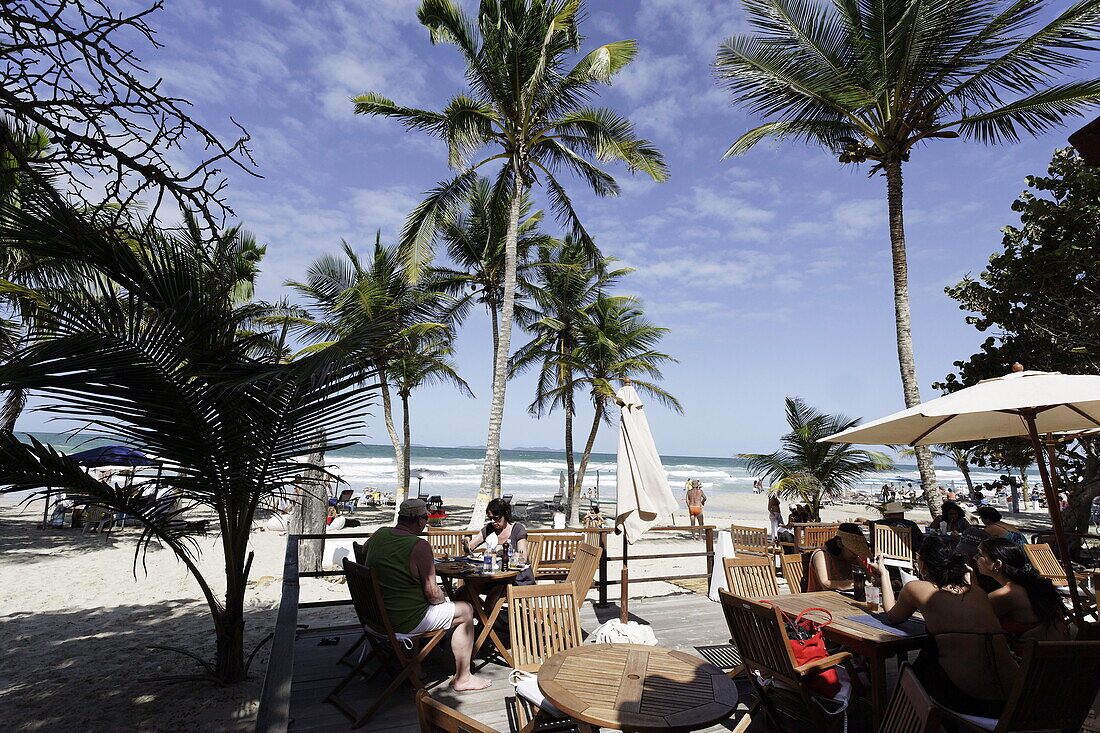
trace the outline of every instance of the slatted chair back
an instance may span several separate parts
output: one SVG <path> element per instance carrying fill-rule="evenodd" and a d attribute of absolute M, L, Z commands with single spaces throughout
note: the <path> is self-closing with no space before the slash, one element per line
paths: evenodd
<path fill-rule="evenodd" d="M 724 558 L 723 562 L 727 583 L 728 590 L 735 595 L 753 599 L 767 596 L 779 595 L 779 590 L 775 573 L 775 569 L 769 557 L 744 557 Z"/>
<path fill-rule="evenodd" d="M 376 572 L 367 565 L 352 561 L 345 557 L 342 561 L 348 588 L 360 624 L 368 627 L 380 634 L 392 636 L 394 632 L 385 609 L 381 601 L 381 590 Z"/>
<path fill-rule="evenodd" d="M 447 530 L 429 529 L 426 536 L 432 548 L 433 554 L 436 558 L 447 557 L 458 557 L 463 555 L 461 538 L 467 534 L 459 530 Z"/>
<path fill-rule="evenodd" d="M 511 651 L 515 668 L 535 673 L 547 659 L 557 653 L 579 646 L 582 642 L 580 621 L 573 583 L 561 583 L 525 586 L 509 586 L 507 590 L 507 600 L 509 611 L 509 626 L 512 645 Z"/>
<path fill-rule="evenodd" d="M 798 686 L 798 676 L 794 669 L 795 662 L 790 649 L 789 641 L 779 609 L 773 606 L 765 605 L 720 589 L 720 598 L 729 631 L 743 663 L 750 671 L 760 671 L 776 677 L 793 686 Z"/>
<path fill-rule="evenodd" d="M 565 581 L 574 585 L 577 608 L 582 605 L 594 581 L 599 565 L 603 550 L 590 544 L 582 543 L 577 546 L 576 554 Z"/>
<path fill-rule="evenodd" d="M 784 554 L 780 556 L 780 569 L 783 577 L 787 583 L 790 594 L 806 592 L 806 568 L 807 556 L 801 552 L 796 554 Z"/>
<path fill-rule="evenodd" d="M 1089 713 L 1100 686 L 1100 641 L 1043 642 L 1033 641 L 1026 647 L 1018 675 L 1007 703 L 994 731 L 998 733 L 1005 731 L 1046 730 L 1078 731 Z"/>
<path fill-rule="evenodd" d="M 417 692 L 416 699 L 421 733 L 498 733 L 496 729 L 487 726 L 432 698 L 426 689 Z"/>
<path fill-rule="evenodd" d="M 836 536 L 840 524 L 811 523 L 795 525 L 795 544 L 798 549 L 804 552 L 822 548 L 826 542 Z"/>
<path fill-rule="evenodd" d="M 357 564 L 364 565 L 366 564 L 366 543 L 353 542 L 352 547 L 354 560 Z"/>
<path fill-rule="evenodd" d="M 584 541 L 580 534 L 528 534 L 528 559 L 536 578 L 563 579 L 567 576 L 579 546 Z"/>
<path fill-rule="evenodd" d="M 767 555 L 775 549 L 767 529 L 733 524 L 730 528 L 733 550 L 738 554 L 747 554 Z"/>
<path fill-rule="evenodd" d="M 1050 545 L 1045 544 L 1024 544 L 1023 548 L 1031 565 L 1037 570 L 1040 575 L 1053 581 L 1058 585 L 1064 585 L 1066 581 L 1065 571 L 1054 554 Z"/>
<path fill-rule="evenodd" d="M 907 662 L 902 664 L 899 677 L 879 728 L 879 733 L 938 733 L 942 730 L 941 726 L 942 712 L 921 685 Z"/>
<path fill-rule="evenodd" d="M 913 544 L 912 529 L 908 527 L 897 527 L 875 523 L 872 538 L 873 555 L 913 563 Z"/>

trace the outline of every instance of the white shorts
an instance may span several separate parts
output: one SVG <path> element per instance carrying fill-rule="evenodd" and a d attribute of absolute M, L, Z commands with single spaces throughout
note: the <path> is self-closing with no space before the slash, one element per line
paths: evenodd
<path fill-rule="evenodd" d="M 450 600 L 439 604 L 429 605 L 427 612 L 422 620 L 408 635 L 413 636 L 443 629 L 448 629 L 452 626 L 456 608 L 455 603 Z"/>

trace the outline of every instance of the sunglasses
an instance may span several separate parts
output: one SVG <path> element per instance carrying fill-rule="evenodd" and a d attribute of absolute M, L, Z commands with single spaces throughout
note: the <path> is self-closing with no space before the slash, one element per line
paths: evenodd
<path fill-rule="evenodd" d="M 505 519 L 505 517 L 501 515 L 487 515 L 487 518 L 491 520 L 492 521 L 499 521 Z"/>

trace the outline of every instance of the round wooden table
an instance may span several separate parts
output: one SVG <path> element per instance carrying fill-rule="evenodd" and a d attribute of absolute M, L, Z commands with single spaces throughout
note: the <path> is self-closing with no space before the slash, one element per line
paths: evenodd
<path fill-rule="evenodd" d="M 472 652 L 475 657 L 488 642 L 509 667 L 513 664 L 509 648 L 496 633 L 494 626 L 504 605 L 507 587 L 521 572 L 517 570 L 508 570 L 483 573 L 474 565 L 458 561 L 437 563 L 435 567 L 437 575 L 443 580 L 444 589 L 450 600 L 466 600 L 472 603 L 479 629 Z M 455 579 L 463 580 L 463 586 L 456 591 L 452 586 Z"/>
<path fill-rule="evenodd" d="M 595 726 L 642 733 L 653 731 L 689 731 L 710 726 L 729 718 L 738 704 L 738 692 L 732 680 L 718 668 L 702 659 L 685 653 L 660 647 L 630 644 L 600 644 L 582 646 L 554 655 L 542 665 L 538 673 L 538 685 L 547 700 L 578 723 L 583 731 Z"/>

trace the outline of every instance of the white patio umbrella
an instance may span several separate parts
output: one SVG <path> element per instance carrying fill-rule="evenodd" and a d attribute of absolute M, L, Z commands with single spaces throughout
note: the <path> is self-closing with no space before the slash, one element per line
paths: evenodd
<path fill-rule="evenodd" d="M 1084 430 L 1100 427 L 1100 375 L 1066 375 L 1055 372 L 1024 371 L 1020 365 L 1013 365 L 1014 372 L 1002 377 L 985 380 L 975 385 L 825 438 L 827 442 L 916 446 L 1008 437 L 1029 437 L 1032 443 L 1060 555 L 1075 608 L 1079 612 L 1080 606 L 1058 505 L 1057 495 L 1039 434 Z"/>
<path fill-rule="evenodd" d="M 616 401 L 621 409 L 621 415 L 617 456 L 616 483 L 616 513 L 615 524 L 624 534 L 625 541 L 633 544 L 646 531 L 657 523 L 659 517 L 670 515 L 679 507 L 668 483 L 668 478 L 655 445 L 639 395 L 628 379 L 616 393 Z M 625 559 L 622 571 L 622 593 L 621 611 L 624 624 L 627 616 L 626 606 L 628 571 Z"/>

